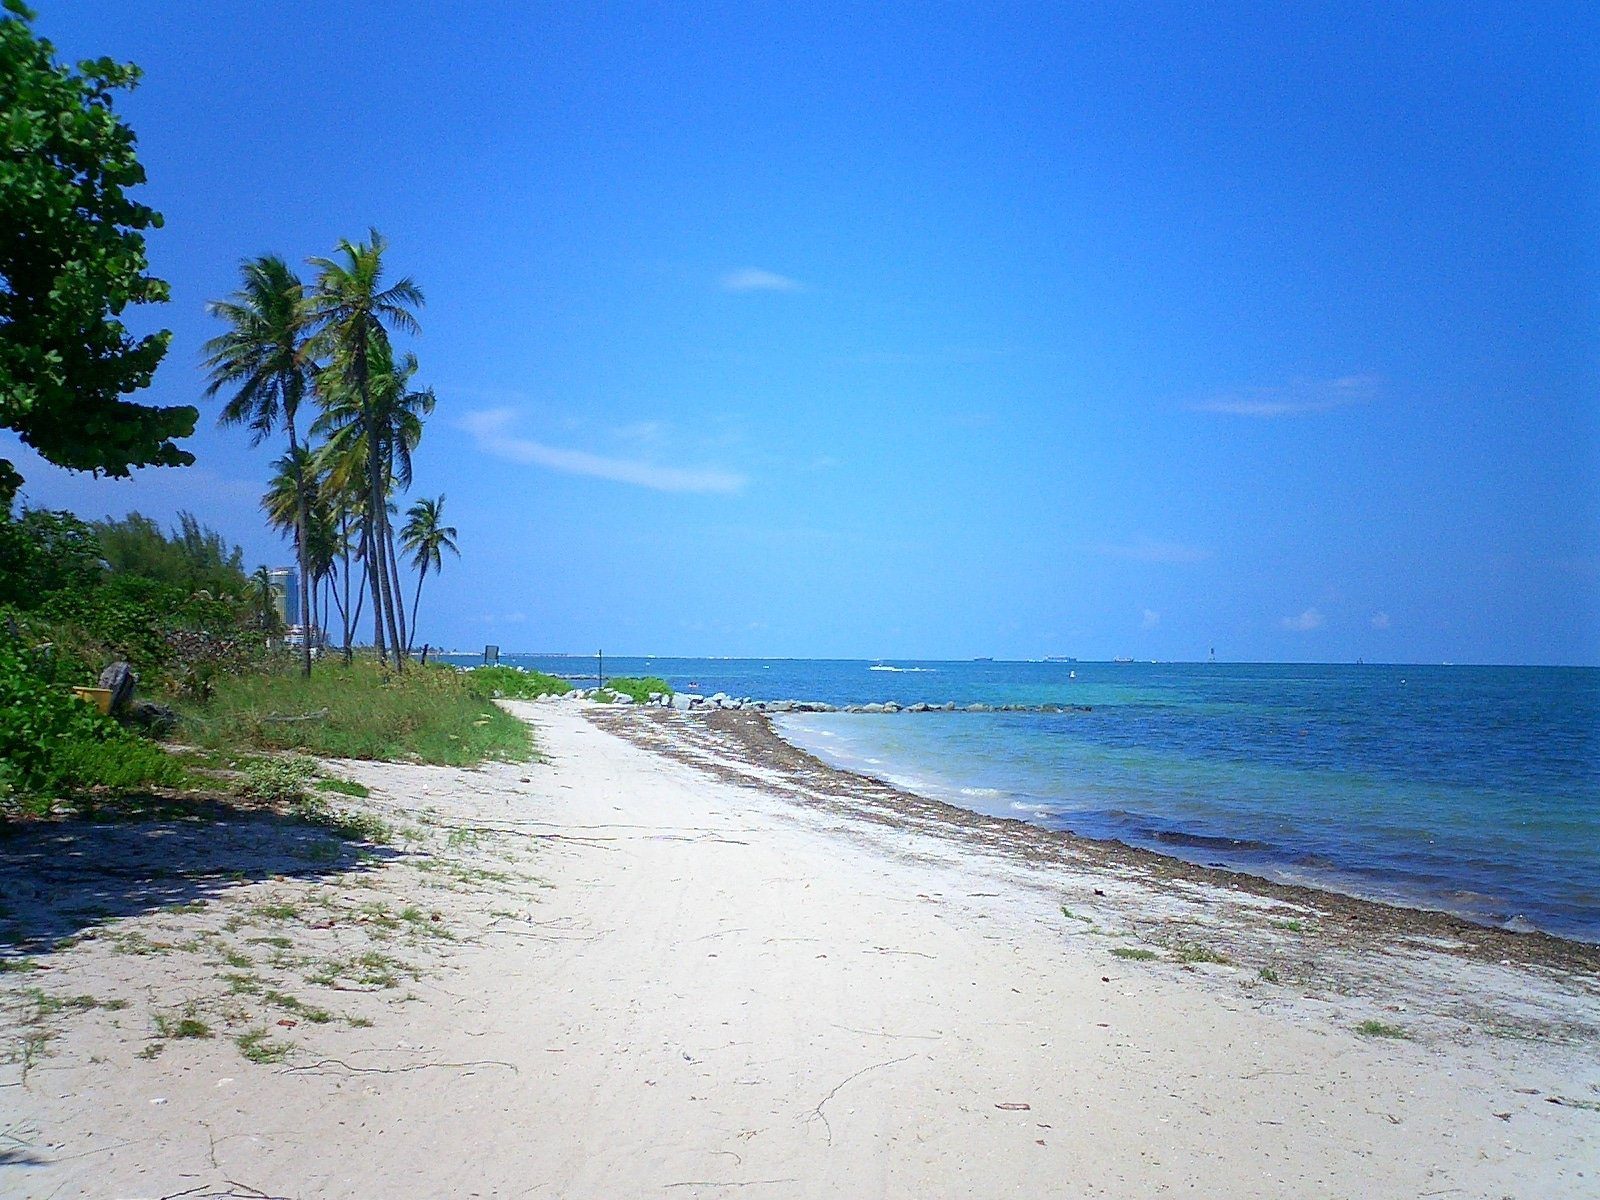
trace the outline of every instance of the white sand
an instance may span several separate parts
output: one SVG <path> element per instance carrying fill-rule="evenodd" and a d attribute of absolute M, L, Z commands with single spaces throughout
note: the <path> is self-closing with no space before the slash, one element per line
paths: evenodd
<path fill-rule="evenodd" d="M 549 763 L 469 771 L 342 763 L 390 812 L 427 810 L 409 856 L 317 880 L 242 882 L 215 889 L 200 912 L 153 911 L 111 922 L 95 939 L 41 957 L 45 970 L 2 975 L 12 1062 L 0 1076 L 0 1192 L 7 1196 L 560 1197 L 901 1197 L 1146 1196 L 1591 1197 L 1600 1194 L 1600 1110 L 1548 1099 L 1600 1104 L 1600 1059 L 1593 1042 L 1493 1038 L 1404 1013 L 1383 1014 L 1417 1034 L 1409 1040 L 1363 1037 L 1352 1029 L 1384 996 L 1304 996 L 1228 966 L 1125 961 L 1063 914 L 1046 869 L 1008 868 L 931 835 L 842 820 L 768 791 L 721 782 L 596 730 L 574 705 L 527 706 Z M 337 1015 L 319 1025 L 223 983 L 227 953 L 253 958 L 249 973 Z M 1528 995 L 1593 1023 L 1594 990 L 1525 973 Z M 294 1047 L 280 1063 L 247 1062 L 231 1038 L 259 1024 Z M 41 1016 L 27 989 L 130 1003 Z M 181 1016 L 186 1001 L 216 1037 L 155 1038 L 154 1015 Z M 392 978 L 362 983 L 353 957 L 376 951 Z M 332 960 L 337 989 L 309 981 Z M 296 917 L 269 916 L 269 902 L 295 904 Z M 169 948 L 145 955 L 131 932 Z M 250 938 L 289 937 L 293 950 Z"/>

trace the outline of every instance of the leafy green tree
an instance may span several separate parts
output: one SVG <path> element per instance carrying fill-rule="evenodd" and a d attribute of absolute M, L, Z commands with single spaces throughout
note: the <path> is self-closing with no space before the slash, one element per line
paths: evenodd
<path fill-rule="evenodd" d="M 297 482 L 291 481 L 292 513 L 289 524 L 299 569 L 305 636 L 302 640 L 302 675 L 311 676 L 312 626 L 309 599 L 315 590 L 308 566 L 307 528 L 309 517 L 310 482 L 303 477 L 310 460 L 298 439 L 297 418 L 301 402 L 311 390 L 315 368 L 308 344 L 308 312 L 305 288 L 300 279 L 281 257 L 268 255 L 240 263 L 241 287 L 229 299 L 208 303 L 208 311 L 226 325 L 226 331 L 208 341 L 203 349 L 211 379 L 206 393 L 212 397 L 225 390 L 232 392 L 219 417 L 221 425 L 247 424 L 257 445 L 281 425 L 287 434 L 289 454 L 281 461 L 302 472 Z"/>
<path fill-rule="evenodd" d="M 392 473 L 385 470 L 385 454 L 395 448 L 385 428 L 398 391 L 389 381 L 393 375 L 389 328 L 415 334 L 419 329 L 413 311 L 424 303 L 422 292 L 409 277 L 383 287 L 385 240 L 374 228 L 365 244 L 341 240 L 333 257 L 310 260 L 319 273 L 309 298 L 315 350 L 329 361 L 317 380 L 324 405 L 340 403 L 351 417 L 343 466 L 352 467 L 350 455 L 358 445 L 364 453 L 363 480 L 368 498 L 363 544 L 374 609 L 374 644 L 381 660 L 385 655 L 385 635 L 395 652 L 397 669 L 403 669 L 405 640 L 401 633 L 387 513 L 387 497 Z"/>
<path fill-rule="evenodd" d="M 447 550 L 459 558 L 459 551 L 455 540 L 458 535 L 456 528 L 443 524 L 442 514 L 444 499 L 443 495 L 435 499 L 423 499 L 416 502 L 407 512 L 407 522 L 401 532 L 401 544 L 412 556 L 412 561 L 418 575 L 410 623 L 411 633 L 415 635 L 417 614 L 423 582 L 430 568 L 436 575 L 442 568 L 442 551 Z"/>
<path fill-rule="evenodd" d="M 243 595 L 245 578 L 242 549 L 229 543 L 220 533 L 201 525 L 192 513 L 180 512 L 178 525 L 167 535 L 154 520 L 136 512 L 120 519 L 107 518 L 91 525 L 105 560 L 114 573 L 135 575 L 183 589 L 187 593 L 204 591 L 216 597 Z"/>
<path fill-rule="evenodd" d="M 103 581 L 106 573 L 101 546 L 93 528 L 69 512 L 29 509 L 13 519 L 8 514 L 0 519 L 0 603 L 25 610 L 35 607 L 50 595 L 64 590 L 87 592 Z"/>
<path fill-rule="evenodd" d="M 32 31 L 33 13 L 17 0 L 6 0 L 0 21 L 0 425 L 14 430 L 46 459 L 60 466 L 126 477 L 133 467 L 189 465 L 194 459 L 175 442 L 194 433 L 196 408 L 147 406 L 120 398 L 147 386 L 169 343 L 167 330 L 135 338 L 119 318 L 127 306 L 167 301 L 168 285 L 148 275 L 144 230 L 161 227 L 161 215 L 127 194 L 147 178 L 135 154 L 136 136 L 113 112 L 113 93 L 136 86 L 139 68 L 103 58 L 78 64 L 76 70 L 56 62 L 54 47 Z M 8 501 L 22 481 L 11 463 L 0 458 L 0 500 Z"/>

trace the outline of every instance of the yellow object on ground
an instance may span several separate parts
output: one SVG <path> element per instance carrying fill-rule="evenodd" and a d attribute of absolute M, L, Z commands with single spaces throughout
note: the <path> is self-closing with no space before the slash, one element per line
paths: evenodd
<path fill-rule="evenodd" d="M 87 702 L 93 703 L 102 714 L 109 714 L 111 707 L 113 693 L 111 689 L 96 687 L 76 687 L 72 689 L 76 697 Z"/>

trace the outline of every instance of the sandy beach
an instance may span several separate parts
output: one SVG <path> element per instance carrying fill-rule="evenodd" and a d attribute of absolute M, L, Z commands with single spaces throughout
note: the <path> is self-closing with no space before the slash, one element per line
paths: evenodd
<path fill-rule="evenodd" d="M 0 893 L 15 941 L 0 979 L 7 1061 L 0 1073 L 0 1195 L 24 1197 L 881 1197 L 1144 1196 L 1590 1197 L 1600 1188 L 1600 948 L 1269 885 L 948 809 L 827 768 L 775 740 L 761 717 L 703 717 L 562 702 L 509 705 L 536 725 L 543 761 L 472 770 L 339 761 L 330 769 L 373 790 L 348 807 L 376 815 L 394 835 L 377 849 L 271 816 L 37 827 L 0 843 Z"/>

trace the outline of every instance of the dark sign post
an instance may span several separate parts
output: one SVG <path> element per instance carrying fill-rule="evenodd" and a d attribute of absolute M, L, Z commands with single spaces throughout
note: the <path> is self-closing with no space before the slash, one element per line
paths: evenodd
<path fill-rule="evenodd" d="M 497 664 L 499 655 L 499 647 L 496 645 L 486 645 L 484 651 L 484 665 Z"/>
<path fill-rule="evenodd" d="M 603 650 L 597 652 L 597 674 L 598 686 L 603 688 L 604 684 L 603 665 Z"/>

